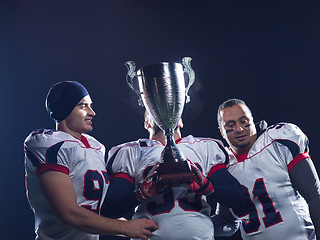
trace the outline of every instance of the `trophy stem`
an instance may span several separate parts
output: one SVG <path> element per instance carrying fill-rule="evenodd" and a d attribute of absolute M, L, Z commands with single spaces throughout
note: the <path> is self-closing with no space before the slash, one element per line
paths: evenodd
<path fill-rule="evenodd" d="M 165 131 L 165 135 L 167 136 L 171 135 L 169 136 L 173 136 L 174 132 L 173 129 L 169 128 L 171 129 L 166 129 Z"/>
<path fill-rule="evenodd" d="M 174 141 L 173 134 L 174 136 L 174 131 L 171 129 L 166 129 L 165 132 L 167 142 L 166 143 L 165 147 L 162 152 L 161 156 L 161 160 L 162 158 L 164 162 L 174 162 L 185 161 L 184 157 L 183 157 L 181 152 L 178 148 Z"/>
<path fill-rule="evenodd" d="M 172 129 L 165 130 L 167 142 L 161 154 L 161 160 L 162 162 L 159 167 L 158 171 L 157 184 L 165 184 L 178 185 L 182 183 L 191 183 L 194 178 L 193 172 L 191 170 L 190 165 L 176 145 L 173 138 L 174 132 Z"/>

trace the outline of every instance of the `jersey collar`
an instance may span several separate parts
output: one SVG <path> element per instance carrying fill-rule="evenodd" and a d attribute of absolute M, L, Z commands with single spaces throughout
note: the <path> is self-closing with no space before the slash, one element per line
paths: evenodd
<path fill-rule="evenodd" d="M 235 156 L 238 162 L 241 162 L 247 159 L 248 153 L 248 152 L 241 154 L 237 154 L 230 148 L 231 151 Z"/>
<path fill-rule="evenodd" d="M 159 140 L 157 139 L 151 138 L 150 140 L 158 141 L 159 142 L 163 145 L 165 146 L 165 144 Z M 182 140 L 181 136 L 180 138 L 179 138 L 174 142 L 177 144 Z"/>
<path fill-rule="evenodd" d="M 82 135 L 81 136 L 81 141 L 85 146 L 87 148 L 91 148 L 91 147 L 86 137 Z"/>

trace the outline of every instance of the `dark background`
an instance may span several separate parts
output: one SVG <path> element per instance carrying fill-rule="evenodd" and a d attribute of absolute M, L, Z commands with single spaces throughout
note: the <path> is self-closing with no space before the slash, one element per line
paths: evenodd
<path fill-rule="evenodd" d="M 0 1 L 0 61 L 1 111 L 1 157 L 0 180 L 1 198 L 0 239 L 33 239 L 33 214 L 27 203 L 24 186 L 23 140 L 35 128 L 54 128 L 54 122 L 49 119 L 44 107 L 44 99 L 50 86 L 61 80 L 77 80 L 86 86 L 93 99 L 96 112 L 93 135 L 109 149 L 114 145 L 147 136 L 147 132 L 143 129 L 142 108 L 138 107 L 136 96 L 125 83 L 126 69 L 124 62 L 134 60 L 138 68 L 162 61 L 180 62 L 184 56 L 192 57 L 192 66 L 196 74 L 196 83 L 190 90 L 191 102 L 185 106 L 183 117 L 185 126 L 183 130 L 184 135 L 206 136 L 220 138 L 216 120 L 216 110 L 220 103 L 228 98 L 237 97 L 245 100 L 253 112 L 256 122 L 265 119 L 269 124 L 284 121 L 296 123 L 310 139 L 310 152 L 318 171 L 320 167 L 319 113 L 320 15 L 320 5 L 318 1 L 298 0 L 241 1 L 221 0 L 184 1 L 176 0 L 136 0 L 44 1 Z"/>

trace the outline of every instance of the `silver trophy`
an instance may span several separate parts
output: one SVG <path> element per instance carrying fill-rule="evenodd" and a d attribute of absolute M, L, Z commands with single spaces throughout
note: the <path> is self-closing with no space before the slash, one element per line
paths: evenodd
<path fill-rule="evenodd" d="M 194 178 L 189 163 L 178 148 L 173 139 L 174 131 L 181 117 L 184 107 L 185 102 L 189 102 L 190 98 L 188 92 L 195 79 L 195 74 L 191 67 L 191 57 L 183 57 L 182 64 L 171 62 L 163 62 L 144 67 L 135 72 L 136 65 L 133 61 L 125 62 L 128 70 L 126 79 L 127 83 L 132 90 L 136 92 L 139 98 L 139 105 L 144 106 L 154 121 L 165 133 L 167 142 L 164 149 L 161 154 L 161 163 L 158 172 L 157 184 L 177 184 L 189 182 Z M 185 73 L 189 76 L 188 87 L 185 86 Z M 134 86 L 133 79 L 137 77 L 139 87 Z"/>

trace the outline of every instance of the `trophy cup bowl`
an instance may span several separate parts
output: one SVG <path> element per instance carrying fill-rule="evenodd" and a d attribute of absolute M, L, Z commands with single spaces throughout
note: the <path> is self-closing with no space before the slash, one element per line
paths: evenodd
<path fill-rule="evenodd" d="M 191 58 L 183 58 L 184 69 L 181 63 L 167 62 L 163 62 L 147 66 L 140 69 L 135 74 L 133 62 L 127 62 L 128 70 L 128 74 L 127 81 L 129 85 L 140 97 L 140 105 L 144 105 L 147 111 L 157 125 L 165 132 L 166 138 L 166 144 L 161 154 L 160 163 L 157 173 L 157 184 L 175 184 L 188 183 L 192 181 L 194 176 L 189 163 L 183 155 L 173 140 L 174 130 L 177 126 L 182 114 L 186 100 L 186 92 L 184 72 L 190 74 L 191 69 L 190 64 Z M 139 89 L 135 88 L 132 83 L 132 79 L 137 76 L 139 85 Z M 190 79 L 194 74 L 189 76 L 189 84 L 187 91 L 195 79 Z"/>

